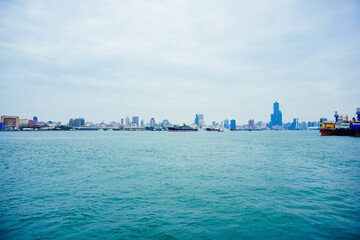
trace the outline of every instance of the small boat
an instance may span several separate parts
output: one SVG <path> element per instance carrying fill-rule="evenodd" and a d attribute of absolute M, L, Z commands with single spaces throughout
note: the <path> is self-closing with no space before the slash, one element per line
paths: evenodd
<path fill-rule="evenodd" d="M 207 127 L 209 128 L 205 128 L 205 131 L 212 132 L 224 132 L 224 131 L 218 128 L 213 128 Z"/>

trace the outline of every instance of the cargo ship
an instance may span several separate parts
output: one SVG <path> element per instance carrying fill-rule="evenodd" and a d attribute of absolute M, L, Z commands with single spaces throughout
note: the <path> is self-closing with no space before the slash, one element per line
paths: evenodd
<path fill-rule="evenodd" d="M 168 131 L 171 132 L 195 132 L 199 130 L 197 128 L 193 128 L 184 124 L 183 126 L 179 126 L 167 127 Z"/>
<path fill-rule="evenodd" d="M 360 137 L 360 108 L 357 108 L 356 115 L 357 113 L 357 119 L 352 119 L 354 120 L 350 122 L 350 127 L 354 132 L 355 136 Z"/>
<path fill-rule="evenodd" d="M 347 122 L 337 122 L 335 125 L 334 135 L 341 136 L 350 136 L 355 135 L 355 131 L 351 128 L 350 127 L 350 123 L 346 121 Z"/>

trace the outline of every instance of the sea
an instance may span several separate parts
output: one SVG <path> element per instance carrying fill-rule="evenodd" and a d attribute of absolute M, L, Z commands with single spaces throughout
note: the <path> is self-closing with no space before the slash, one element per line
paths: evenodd
<path fill-rule="evenodd" d="M 317 131 L 199 132 L 58 131 L 39 132 L 0 132 L 0 239 L 360 239 L 360 137 L 323 136 Z"/>

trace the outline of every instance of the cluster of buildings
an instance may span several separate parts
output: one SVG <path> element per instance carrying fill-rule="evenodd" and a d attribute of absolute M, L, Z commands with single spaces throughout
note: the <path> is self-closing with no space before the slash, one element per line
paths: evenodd
<path fill-rule="evenodd" d="M 85 122 L 85 118 L 71 118 L 68 123 L 63 125 L 61 122 L 54 122 L 50 121 L 46 122 L 38 121 L 38 119 L 35 115 L 32 120 L 26 119 L 21 119 L 17 116 L 1 116 L 0 130 L 70 130 L 72 129 L 87 130 L 112 129 L 117 130 L 163 130 L 172 125 L 167 119 L 157 123 L 154 118 L 151 118 L 149 123 L 139 119 L 139 116 L 136 116 L 121 118 L 120 122 L 100 123 Z M 239 125 L 238 126 L 235 119 L 226 119 L 218 123 L 214 120 L 210 126 L 205 123 L 204 114 L 196 114 L 194 121 L 191 125 L 191 127 L 201 129 L 209 128 L 220 129 L 226 129 L 234 131 L 239 130 L 307 130 L 318 129 L 320 122 L 300 122 L 298 118 L 294 118 L 293 122 L 283 123 L 282 120 L 282 113 L 279 107 L 279 103 L 275 102 L 273 105 L 273 112 L 270 116 L 270 122 L 266 123 L 261 121 L 255 122 L 254 118 L 249 120 L 247 124 Z"/>
<path fill-rule="evenodd" d="M 29 130 L 27 131 L 34 130 L 64 130 L 69 129 L 71 128 L 61 125 L 61 122 L 57 122 L 49 121 L 48 122 L 38 121 L 38 119 L 35 115 L 32 119 L 22 119 L 17 116 L 10 116 L 3 115 L 1 118 L 0 126 L 0 130 L 10 131 L 15 130 L 22 130 L 24 131 Z"/>
<path fill-rule="evenodd" d="M 275 102 L 273 105 L 273 112 L 270 116 L 270 122 L 266 123 L 266 122 L 259 121 L 255 123 L 255 119 L 249 119 L 247 124 L 237 125 L 236 120 L 231 118 L 231 120 L 227 119 L 224 120 L 219 123 L 213 121 L 211 125 L 212 128 L 216 128 L 233 130 L 318 130 L 320 122 L 304 122 L 306 121 L 300 122 L 298 118 L 294 118 L 293 122 L 283 123 L 282 118 L 282 113 L 279 107 L 279 103 Z M 201 128 L 209 127 L 205 123 L 203 114 L 196 114 L 195 119 L 195 123 L 196 127 Z"/>

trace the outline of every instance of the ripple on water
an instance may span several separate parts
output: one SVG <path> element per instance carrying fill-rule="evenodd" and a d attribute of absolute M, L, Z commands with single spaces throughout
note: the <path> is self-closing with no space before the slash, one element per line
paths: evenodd
<path fill-rule="evenodd" d="M 117 239 L 232 239 L 237 238 L 254 239 L 360 239 L 360 159 L 359 138 L 321 138 L 317 132 L 275 132 L 265 131 L 261 132 L 188 133 L 173 134 L 166 132 L 73 132 L 3 133 L 0 137 L 0 239 L 25 239 L 57 238 L 90 239 L 94 238 Z"/>

